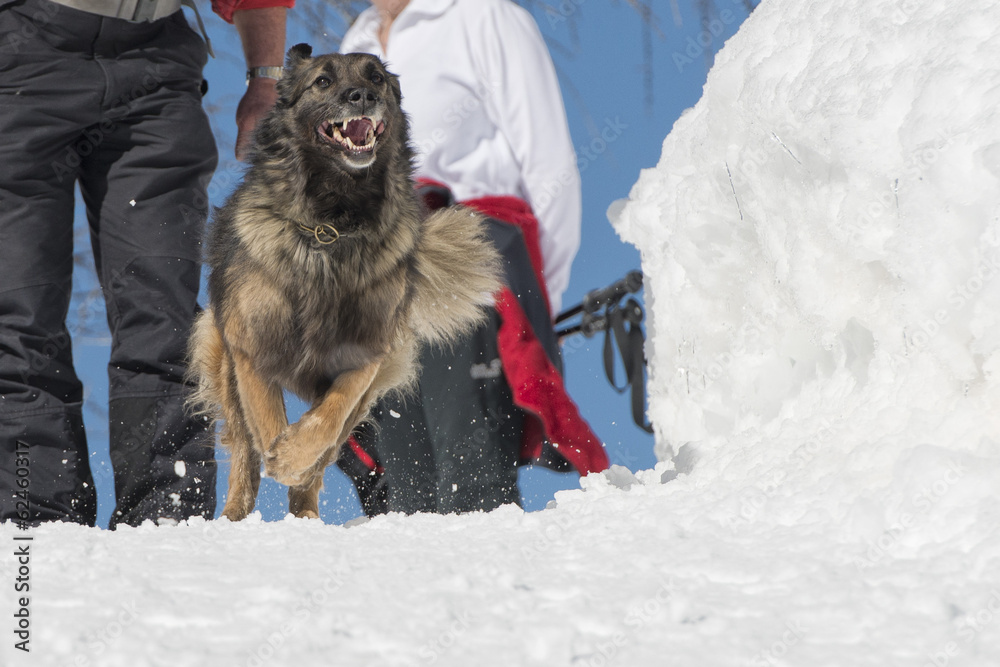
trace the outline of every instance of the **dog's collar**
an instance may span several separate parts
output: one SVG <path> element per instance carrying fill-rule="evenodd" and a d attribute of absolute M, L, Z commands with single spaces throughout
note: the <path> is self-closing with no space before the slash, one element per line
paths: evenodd
<path fill-rule="evenodd" d="M 298 224 L 298 228 L 304 232 L 312 234 L 318 244 L 323 245 L 329 245 L 334 243 L 341 238 L 348 238 L 352 235 L 348 233 L 341 233 L 331 223 L 321 223 L 312 228 L 302 224 Z"/>

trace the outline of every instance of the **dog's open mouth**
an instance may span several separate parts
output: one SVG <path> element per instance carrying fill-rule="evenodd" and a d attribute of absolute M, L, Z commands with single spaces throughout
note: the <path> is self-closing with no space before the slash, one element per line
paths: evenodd
<path fill-rule="evenodd" d="M 378 139 L 385 130 L 385 122 L 380 120 L 377 124 L 369 117 L 359 117 L 340 121 L 328 120 L 322 122 L 317 128 L 320 136 L 329 141 L 344 148 L 351 153 L 358 155 L 373 152 Z"/>

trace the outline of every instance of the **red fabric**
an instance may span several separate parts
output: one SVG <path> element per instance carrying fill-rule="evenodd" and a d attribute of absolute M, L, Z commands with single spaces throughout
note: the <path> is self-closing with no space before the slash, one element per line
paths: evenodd
<path fill-rule="evenodd" d="M 290 8 L 294 7 L 294 0 L 211 0 L 212 10 L 222 18 L 229 23 L 233 23 L 233 13 L 242 10 L 259 9 L 275 7 L 283 7 Z"/>
<path fill-rule="evenodd" d="M 515 404 L 536 419 L 526 419 L 522 443 L 522 458 L 537 459 L 542 451 L 543 441 L 546 437 L 560 454 L 582 475 L 607 469 L 610 464 L 601 442 L 591 429 L 566 391 L 561 377 L 551 362 L 533 332 L 530 324 L 516 297 L 508 288 L 504 288 L 497 294 L 496 307 L 502 321 L 498 334 L 498 346 L 505 374 L 512 391 Z"/>
<path fill-rule="evenodd" d="M 521 449 L 521 460 L 535 460 L 540 457 L 546 439 L 582 475 L 607 469 L 609 462 L 602 443 L 584 419 L 567 391 L 560 375 L 535 335 L 531 323 L 516 297 L 507 287 L 496 295 L 496 308 L 501 320 L 498 336 L 498 349 L 514 401 L 526 413 Z M 459 202 L 490 217 L 515 225 L 521 229 L 529 257 L 548 310 L 548 296 L 545 286 L 537 220 L 527 202 L 512 196 L 488 196 Z M 447 185 L 431 179 L 418 178 L 417 190 L 430 210 L 449 204 L 450 191 Z"/>
<path fill-rule="evenodd" d="M 601 441 L 592 430 L 567 392 L 561 377 L 535 335 L 530 322 L 516 297 L 507 287 L 497 294 L 496 308 L 501 320 L 498 336 L 498 346 L 502 364 L 516 404 L 528 414 L 522 437 L 521 459 L 532 460 L 539 458 L 545 439 L 582 475 L 607 469 L 609 462 Z M 517 226 L 521 229 L 536 276 L 548 307 L 548 297 L 545 287 L 537 221 L 529 205 L 519 198 L 510 196 L 490 196 L 460 202 L 491 217 Z"/>
<path fill-rule="evenodd" d="M 374 471 L 380 474 L 384 473 L 383 467 L 376 462 L 372 457 L 358 442 L 354 436 L 348 438 L 348 445 L 356 456 L 369 470 Z"/>
<path fill-rule="evenodd" d="M 453 196 L 449 187 L 438 181 L 424 177 L 417 177 L 415 186 L 418 196 L 421 198 L 428 211 L 431 211 L 448 206 L 454 203 Z"/>
<path fill-rule="evenodd" d="M 529 205 L 522 199 L 512 196 L 488 196 L 460 202 L 464 205 L 477 210 L 487 216 L 513 224 L 521 229 L 527 247 L 528 253 L 547 307 L 551 311 L 544 275 L 544 268 L 539 237 L 539 225 L 538 221 Z"/>

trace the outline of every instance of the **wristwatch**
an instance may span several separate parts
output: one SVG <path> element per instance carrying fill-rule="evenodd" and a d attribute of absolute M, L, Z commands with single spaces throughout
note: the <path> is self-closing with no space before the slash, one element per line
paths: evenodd
<path fill-rule="evenodd" d="M 248 85 L 252 78 L 269 78 L 277 80 L 281 78 L 283 70 L 283 67 L 279 66 L 268 66 L 264 67 L 254 67 L 247 70 L 246 80 Z"/>

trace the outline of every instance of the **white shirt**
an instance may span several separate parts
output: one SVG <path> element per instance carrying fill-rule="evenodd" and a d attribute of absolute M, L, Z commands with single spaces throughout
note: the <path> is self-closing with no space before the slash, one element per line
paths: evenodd
<path fill-rule="evenodd" d="M 555 70 L 541 34 L 530 13 L 508 0 L 411 0 L 391 25 L 387 52 L 383 52 L 378 36 L 380 17 L 374 6 L 364 11 L 346 33 L 340 52 L 365 52 L 379 56 L 400 79 L 404 109 L 410 117 L 412 143 L 417 154 L 417 174 L 449 184 L 458 200 L 490 195 L 514 195 L 527 201 L 538 219 L 545 280 L 554 316 L 560 310 L 562 294 L 568 286 L 571 263 L 580 245 L 581 205 L 580 178 Z"/>

